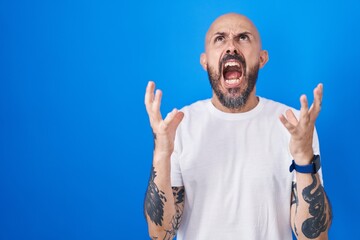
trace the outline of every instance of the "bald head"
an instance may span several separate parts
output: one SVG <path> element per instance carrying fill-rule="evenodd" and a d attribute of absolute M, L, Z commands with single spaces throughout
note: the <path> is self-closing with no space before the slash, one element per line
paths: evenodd
<path fill-rule="evenodd" d="M 205 41 L 205 46 L 207 46 L 211 40 L 213 36 L 214 36 L 218 33 L 221 33 L 225 31 L 225 30 L 234 33 L 236 33 L 240 31 L 245 31 L 250 33 L 253 37 L 255 41 L 259 44 L 259 45 L 261 49 L 261 42 L 260 35 L 256 27 L 252 21 L 250 19 L 243 15 L 236 13 L 229 13 L 221 16 L 216 19 L 211 25 L 206 34 Z"/>

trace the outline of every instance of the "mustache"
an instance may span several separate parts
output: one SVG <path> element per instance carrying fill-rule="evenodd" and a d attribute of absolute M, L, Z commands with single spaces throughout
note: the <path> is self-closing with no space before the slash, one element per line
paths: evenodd
<path fill-rule="evenodd" d="M 239 61 L 244 67 L 246 64 L 245 59 L 242 55 L 238 54 L 226 54 L 221 61 L 221 65 L 223 65 L 226 61 L 230 60 L 234 60 Z"/>

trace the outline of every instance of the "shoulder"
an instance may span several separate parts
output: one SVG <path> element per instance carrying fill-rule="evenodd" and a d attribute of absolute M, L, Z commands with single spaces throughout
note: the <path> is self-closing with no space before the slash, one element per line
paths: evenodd
<path fill-rule="evenodd" d="M 206 99 L 204 100 L 200 100 L 193 103 L 189 105 L 185 106 L 181 109 L 180 109 L 183 113 L 184 111 L 185 116 L 188 115 L 196 115 L 200 114 L 200 115 L 208 111 L 208 107 L 211 102 L 210 99 Z"/>
<path fill-rule="evenodd" d="M 206 99 L 204 100 L 200 100 L 195 102 L 180 109 L 184 114 L 184 117 L 179 126 L 178 130 L 181 131 L 181 129 L 187 129 L 190 127 L 198 127 L 199 123 L 200 125 L 204 120 L 209 118 L 209 104 L 212 104 L 211 103 L 210 99 Z"/>
<path fill-rule="evenodd" d="M 274 114 L 282 114 L 286 111 L 290 109 L 291 110 L 297 115 L 299 111 L 292 107 L 282 103 L 276 101 L 261 97 L 259 97 L 261 102 L 262 102 L 264 111 L 265 113 Z"/>

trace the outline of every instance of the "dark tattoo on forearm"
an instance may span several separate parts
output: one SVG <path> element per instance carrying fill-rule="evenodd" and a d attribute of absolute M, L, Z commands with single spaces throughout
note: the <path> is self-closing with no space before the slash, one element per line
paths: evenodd
<path fill-rule="evenodd" d="M 299 202 L 298 197 L 297 186 L 296 182 L 292 182 L 292 189 L 293 199 L 292 197 L 291 205 L 296 204 L 297 207 L 298 205 L 298 200 Z"/>
<path fill-rule="evenodd" d="M 154 150 L 155 148 L 157 136 L 155 132 L 151 132 L 153 133 L 154 145 L 153 143 L 154 146 Z"/>
<path fill-rule="evenodd" d="M 291 203 L 291 205 L 296 204 L 295 209 L 295 214 L 297 214 L 297 211 L 299 203 L 297 188 L 297 186 L 296 182 L 292 182 L 292 198 L 293 196 Z M 296 236 L 298 236 L 297 227 L 296 228 L 296 224 L 294 221 L 294 231 Z"/>
<path fill-rule="evenodd" d="M 172 219 L 171 224 L 171 228 L 170 230 L 166 230 L 166 234 L 163 240 L 168 240 L 173 239 L 176 235 L 177 230 L 179 229 L 181 220 L 182 218 L 184 203 L 184 194 L 185 192 L 184 187 L 172 187 L 173 191 L 173 194 L 175 202 L 175 208 L 176 212 Z"/>
<path fill-rule="evenodd" d="M 157 186 L 154 181 L 154 180 L 156 176 L 156 172 L 152 166 L 152 169 L 151 174 L 146 194 L 145 203 L 145 211 L 148 216 L 149 216 L 150 220 L 156 224 L 157 225 L 162 226 L 163 222 L 164 206 L 164 204 L 167 200 L 163 191 L 159 190 Z"/>
<path fill-rule="evenodd" d="M 173 218 L 172 221 L 172 226 L 174 231 L 176 232 L 179 228 L 183 212 L 184 194 L 185 192 L 184 187 L 173 187 L 173 193 L 175 201 L 175 205 L 176 213 Z"/>
<path fill-rule="evenodd" d="M 327 213 L 327 206 L 325 202 L 326 195 L 323 188 L 321 184 L 317 185 L 318 182 L 315 174 L 311 174 L 313 181 L 309 186 L 304 188 L 302 192 L 303 199 L 309 204 L 309 212 L 313 217 L 309 218 L 303 222 L 302 227 L 302 231 L 304 235 L 308 238 L 312 239 L 318 237 L 322 232 L 326 231 L 328 226 Z"/>
<path fill-rule="evenodd" d="M 158 188 L 154 181 L 157 175 L 153 166 L 152 169 L 151 174 L 148 186 L 145 199 L 145 213 L 150 219 L 154 223 L 159 226 L 163 226 L 164 205 L 167 200 L 165 196 L 165 193 Z M 169 230 L 165 230 L 165 236 L 160 238 L 163 240 L 169 240 L 173 239 L 176 235 L 176 233 L 179 228 L 183 212 L 184 204 L 184 198 L 185 192 L 184 187 L 172 187 L 173 192 L 175 208 L 176 211 L 170 223 L 171 226 Z M 152 236 L 151 239 L 160 239 L 159 236 Z"/>

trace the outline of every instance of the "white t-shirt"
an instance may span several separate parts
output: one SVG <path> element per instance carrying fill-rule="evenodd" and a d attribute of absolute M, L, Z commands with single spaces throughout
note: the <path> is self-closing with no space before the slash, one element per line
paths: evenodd
<path fill-rule="evenodd" d="M 214 107 L 209 99 L 197 102 L 182 109 L 185 115 L 176 133 L 175 148 L 171 160 L 171 176 L 172 186 L 185 186 L 185 204 L 182 221 L 177 236 L 177 240 L 232 240 L 236 239 L 253 240 L 288 240 L 292 239 L 290 220 L 291 187 L 295 174 L 288 172 L 292 157 L 289 151 L 289 145 L 290 135 L 279 119 L 280 114 L 284 113 L 290 107 L 264 98 L 260 98 L 257 106 L 249 112 L 241 113 L 224 113 Z M 313 144 L 314 152 L 319 155 L 319 147 L 317 135 L 315 130 Z"/>

